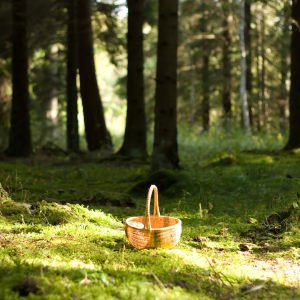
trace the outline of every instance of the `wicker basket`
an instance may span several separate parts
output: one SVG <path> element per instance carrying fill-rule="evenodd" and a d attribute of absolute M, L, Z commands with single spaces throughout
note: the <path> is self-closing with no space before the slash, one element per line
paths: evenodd
<path fill-rule="evenodd" d="M 136 248 L 141 249 L 158 248 L 158 247 L 167 249 L 172 247 L 177 244 L 180 238 L 182 230 L 181 220 L 175 218 L 164 216 L 160 216 L 159 208 L 158 203 L 158 191 L 156 185 L 151 185 L 148 194 L 146 206 L 146 211 L 145 216 L 132 217 L 127 219 L 125 225 L 125 229 L 127 237 L 130 243 Z M 154 211 L 153 216 L 150 216 L 150 207 L 151 197 L 154 190 Z"/>

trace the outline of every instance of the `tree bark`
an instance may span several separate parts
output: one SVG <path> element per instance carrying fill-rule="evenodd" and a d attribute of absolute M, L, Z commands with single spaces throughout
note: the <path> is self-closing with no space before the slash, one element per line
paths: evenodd
<path fill-rule="evenodd" d="M 27 1 L 23 0 L 12 0 L 12 13 L 13 21 L 12 44 L 13 42 L 12 51 L 12 78 L 13 92 L 11 116 L 11 123 L 8 149 L 6 151 L 7 155 L 19 157 L 26 157 L 30 155 L 32 150 L 31 139 L 29 102 L 28 85 L 28 61 L 27 28 Z"/>
<path fill-rule="evenodd" d="M 127 0 L 128 12 L 128 22 L 127 45 L 128 58 L 127 87 L 127 108 L 126 125 L 123 145 L 119 151 L 119 154 L 135 159 L 147 159 L 146 138 L 146 121 L 144 97 L 144 86 L 143 65 L 144 61 L 143 48 L 143 24 L 144 4 L 144 0 Z"/>
<path fill-rule="evenodd" d="M 99 92 L 96 76 L 94 58 L 93 39 L 93 35 L 91 21 L 91 0 L 78 0 L 77 10 L 78 14 L 78 63 L 80 79 L 80 89 L 83 107 L 86 137 L 89 151 L 99 150 L 103 148 L 110 149 L 112 148 L 112 143 L 110 135 L 106 127 L 104 112 Z"/>
<path fill-rule="evenodd" d="M 300 22 L 300 0 L 293 0 L 292 7 L 292 27 L 291 50 L 291 76 L 290 97 L 289 101 L 290 117 L 290 126 L 289 139 L 287 144 L 283 150 L 289 150 L 300 147 L 300 91 L 299 87 L 300 69 L 300 55 L 299 57 L 300 49 L 300 30 L 299 26 Z"/>
<path fill-rule="evenodd" d="M 256 65 L 256 92 L 257 90 L 256 96 L 258 100 L 257 103 L 256 119 L 257 121 L 257 131 L 261 131 L 262 130 L 261 125 L 261 119 L 262 103 L 261 98 L 262 100 L 261 89 L 261 82 L 260 78 L 261 78 L 260 58 L 261 49 L 260 36 L 260 20 L 261 19 L 257 18 L 256 29 L 256 39 L 257 43 L 255 53 L 256 58 L 257 56 Z"/>
<path fill-rule="evenodd" d="M 188 37 L 188 33 L 184 23 L 183 22 L 182 28 L 186 44 L 186 47 L 188 55 L 190 70 L 190 118 L 190 128 L 192 129 L 194 125 L 195 113 L 195 84 L 196 74 L 195 65 L 193 61 L 193 59 L 191 47 Z"/>
<path fill-rule="evenodd" d="M 253 79 L 251 67 L 252 65 L 252 59 L 251 36 L 252 32 L 251 27 L 251 22 L 252 18 L 251 11 L 251 5 L 250 0 L 246 0 L 245 3 L 245 28 L 244 32 L 245 38 L 246 60 L 246 87 L 248 103 L 249 117 L 250 126 L 253 126 L 253 122 L 252 99 L 252 79 Z"/>
<path fill-rule="evenodd" d="M 262 108 L 263 126 L 266 131 L 268 131 L 269 126 L 268 121 L 268 106 L 267 97 L 266 76 L 266 63 L 267 63 L 265 55 L 265 14 L 263 11 L 262 16 L 261 26 L 262 34 L 261 32 L 262 37 L 261 48 L 262 66 L 261 75 L 261 86 L 262 92 L 261 90 L 262 100 Z"/>
<path fill-rule="evenodd" d="M 51 89 L 51 93 L 48 111 L 47 114 L 48 132 L 49 136 L 52 141 L 58 138 L 59 137 L 58 128 L 58 92 L 57 88 L 58 80 L 58 49 L 57 45 L 52 45 L 50 50 L 51 56 L 51 82 L 52 86 Z"/>
<path fill-rule="evenodd" d="M 203 39 L 202 52 L 203 50 L 202 59 L 202 90 L 203 94 L 202 107 L 202 121 L 203 129 L 206 133 L 209 129 L 209 125 L 210 119 L 209 112 L 210 114 L 210 95 L 209 91 L 210 87 L 209 75 L 209 65 L 210 51 L 208 41 L 209 40 L 205 38 Z M 200 23 L 201 27 L 201 32 L 204 34 L 208 33 L 207 32 L 207 16 L 205 16 L 201 19 Z M 204 8 L 203 11 L 204 13 Z"/>
<path fill-rule="evenodd" d="M 205 52 L 203 55 L 203 75 L 202 79 L 203 85 L 203 90 L 202 111 L 202 121 L 203 129 L 206 133 L 209 129 L 209 125 L 210 119 L 209 113 L 210 111 L 210 107 L 209 86 L 209 57 L 207 49 L 207 46 L 203 46 Z M 207 41 L 204 42 L 207 43 Z"/>
<path fill-rule="evenodd" d="M 246 86 L 246 56 L 245 45 L 244 34 L 245 12 L 244 6 L 245 4 L 245 0 L 241 0 L 241 6 L 240 10 L 241 14 L 240 25 L 240 41 L 241 63 L 241 73 L 240 92 L 241 100 L 243 117 L 244 129 L 250 134 L 251 130 L 249 119 L 249 115 L 247 99 Z"/>
<path fill-rule="evenodd" d="M 223 13 L 224 17 L 223 22 L 223 56 L 222 60 L 223 66 L 223 82 L 222 101 L 224 117 L 224 124 L 226 125 L 228 120 L 230 120 L 232 115 L 231 106 L 231 61 L 230 57 L 231 47 L 231 42 L 232 44 L 229 25 L 230 21 L 230 5 L 228 0 L 223 2 Z"/>
<path fill-rule="evenodd" d="M 290 5 L 287 1 L 284 5 L 283 11 L 284 15 L 282 36 L 281 57 L 281 77 L 280 92 L 278 104 L 279 110 L 279 125 L 281 132 L 285 132 L 287 124 L 287 117 L 286 113 L 288 92 L 286 83 L 288 76 L 288 64 L 287 59 L 289 55 L 287 43 L 285 42 L 290 33 L 289 31 L 290 17 Z"/>
<path fill-rule="evenodd" d="M 153 152 L 151 162 L 151 172 L 162 169 L 178 169 L 179 160 L 178 155 L 177 134 L 176 117 L 177 113 L 176 109 L 177 87 L 177 56 L 178 34 L 178 0 L 159 0 L 159 7 L 158 36 L 157 59 L 156 84 L 155 105 L 155 122 L 154 137 Z"/>
<path fill-rule="evenodd" d="M 67 44 L 67 148 L 68 152 L 73 153 L 79 152 L 79 144 L 78 121 L 77 117 L 78 113 L 77 88 L 77 68 L 78 60 L 77 51 L 78 47 L 77 42 L 77 0 L 68 0 L 68 21 Z"/>

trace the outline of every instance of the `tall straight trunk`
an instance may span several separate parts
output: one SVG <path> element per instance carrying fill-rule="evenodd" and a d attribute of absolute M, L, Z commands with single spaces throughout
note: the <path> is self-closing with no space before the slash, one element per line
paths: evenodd
<path fill-rule="evenodd" d="M 265 55 L 265 20 L 264 11 L 262 14 L 262 21 L 261 26 L 262 34 L 261 32 L 262 37 L 261 50 L 262 66 L 261 75 L 261 86 L 262 92 L 261 90 L 262 100 L 262 106 L 263 126 L 266 131 L 267 130 L 269 125 L 268 122 L 268 107 L 267 96 L 266 77 L 266 63 L 267 63 Z"/>
<path fill-rule="evenodd" d="M 193 60 L 191 48 L 191 46 L 189 42 L 187 30 L 185 26 L 185 24 L 184 23 L 182 27 L 183 29 L 184 37 L 186 41 L 186 47 L 189 61 L 190 69 L 190 116 L 190 128 L 192 129 L 194 125 L 195 113 L 195 85 L 196 73 L 195 66 Z"/>
<path fill-rule="evenodd" d="M 287 44 L 285 42 L 286 39 L 289 35 L 290 13 L 290 3 L 286 2 L 283 9 L 284 16 L 283 33 L 282 31 L 283 39 L 281 49 L 281 75 L 280 94 L 278 103 L 279 111 L 279 125 L 282 132 L 286 131 L 287 119 L 286 112 L 287 104 L 287 100 L 288 94 L 286 82 L 288 77 L 288 66 L 287 57 L 289 56 Z"/>
<path fill-rule="evenodd" d="M 252 127 L 253 123 L 252 98 L 252 78 L 253 78 L 251 69 L 252 63 L 251 39 L 252 35 L 251 24 L 252 17 L 251 12 L 251 0 L 245 0 L 245 27 L 244 31 L 245 39 L 246 61 L 246 87 L 248 103 L 249 117 L 250 124 Z"/>
<path fill-rule="evenodd" d="M 159 0 L 159 7 L 158 34 L 157 59 L 156 84 L 155 105 L 155 122 L 154 137 L 153 152 L 151 162 L 151 172 L 162 169 L 178 169 L 179 158 L 178 157 L 177 132 L 176 118 L 177 114 L 176 106 L 177 98 L 177 56 L 178 34 L 178 0 Z"/>
<path fill-rule="evenodd" d="M 99 150 L 103 148 L 110 149 L 112 148 L 112 143 L 111 138 L 106 126 L 103 107 L 100 96 L 96 77 L 96 73 L 94 60 L 93 35 L 91 21 L 91 0 L 78 0 L 77 8 L 78 24 L 78 63 L 80 79 L 80 89 L 84 114 L 85 129 L 88 148 L 90 151 Z"/>
<path fill-rule="evenodd" d="M 77 119 L 78 112 L 77 89 L 77 63 L 78 65 L 77 46 L 77 0 L 68 0 L 68 21 L 67 44 L 67 148 L 68 152 L 73 153 L 71 152 L 77 153 L 79 149 L 78 117 Z"/>
<path fill-rule="evenodd" d="M 38 85 L 42 87 L 36 91 L 36 96 L 41 101 L 40 105 L 39 118 L 41 121 L 40 132 L 40 136 L 38 144 L 42 144 L 46 141 L 54 141 L 58 138 L 59 134 L 58 127 L 58 93 L 57 89 L 58 79 L 58 46 L 55 44 L 47 48 L 45 52 L 44 61 L 44 71 L 45 77 L 41 83 L 36 85 Z M 45 89 L 45 85 L 49 86 Z"/>
<path fill-rule="evenodd" d="M 261 79 L 260 60 L 261 47 L 260 38 L 260 19 L 257 19 L 256 28 L 256 39 L 257 43 L 256 47 L 255 54 L 257 58 L 256 63 L 256 88 L 257 92 L 256 96 L 258 100 L 257 105 L 257 110 L 256 114 L 257 120 L 257 131 L 261 132 L 261 119 L 262 103 L 261 98 L 262 100 L 261 89 Z"/>
<path fill-rule="evenodd" d="M 205 45 L 204 47 L 205 52 L 203 55 L 203 74 L 202 78 L 203 86 L 203 90 L 202 111 L 202 122 L 204 132 L 209 130 L 210 115 L 209 117 L 210 107 L 209 86 L 209 55 L 207 51 L 206 52 L 207 47 Z M 207 41 L 204 42 L 207 43 Z"/>
<path fill-rule="evenodd" d="M 143 65 L 144 61 L 143 48 L 143 24 L 144 2 L 143 0 L 127 0 L 128 12 L 128 22 L 127 45 L 128 58 L 127 77 L 127 108 L 126 125 L 123 145 L 119 151 L 119 154 L 136 159 L 143 159 L 147 158 L 146 139 L 146 121 L 144 97 L 144 86 Z"/>
<path fill-rule="evenodd" d="M 232 115 L 231 102 L 231 58 L 230 60 L 231 44 L 232 44 L 229 25 L 230 15 L 230 5 L 228 0 L 223 2 L 223 13 L 224 17 L 223 22 L 223 56 L 222 60 L 223 68 L 223 85 L 222 98 L 222 102 L 224 117 L 224 124 L 226 125 L 228 120 L 230 120 Z"/>
<path fill-rule="evenodd" d="M 246 56 L 245 45 L 244 34 L 245 12 L 244 6 L 245 4 L 245 0 L 241 0 L 240 17 L 240 41 L 241 63 L 241 72 L 240 93 L 242 106 L 243 120 L 244 130 L 245 128 L 246 132 L 250 132 L 251 130 L 249 119 L 249 115 L 247 99 L 246 86 Z"/>
<path fill-rule="evenodd" d="M 210 118 L 209 114 L 210 112 L 210 97 L 209 88 L 210 90 L 209 68 L 210 50 L 209 48 L 208 39 L 204 38 L 203 40 L 202 49 L 203 52 L 202 57 L 202 90 L 203 94 L 202 105 L 202 121 L 203 129 L 205 132 L 209 130 L 209 126 Z M 200 20 L 201 32 L 206 35 L 207 31 L 207 16 L 205 16 Z"/>
<path fill-rule="evenodd" d="M 8 149 L 6 151 L 7 155 L 19 157 L 25 157 L 30 155 L 32 150 L 31 139 L 29 102 L 28 85 L 28 71 L 27 20 L 27 0 L 12 0 L 12 14 L 13 20 L 12 43 L 13 43 L 12 50 L 12 78 L 13 92 L 11 116 L 11 123 Z"/>
<path fill-rule="evenodd" d="M 196 73 L 195 66 L 192 61 L 192 57 L 190 55 L 190 60 L 191 64 L 190 65 L 191 69 L 190 80 L 190 103 L 191 107 L 190 116 L 190 128 L 192 129 L 194 125 L 195 119 L 195 89 Z"/>
<path fill-rule="evenodd" d="M 284 149 L 289 150 L 300 147 L 300 91 L 299 87 L 300 69 L 300 55 L 299 57 L 300 49 L 300 30 L 299 26 L 300 22 L 300 0 L 293 0 L 292 7 L 292 21 L 293 19 L 292 27 L 291 50 L 291 77 L 290 96 L 289 100 L 290 118 L 289 122 L 290 126 L 289 139 L 287 144 Z"/>
<path fill-rule="evenodd" d="M 58 80 L 58 46 L 56 45 L 52 45 L 50 50 L 51 56 L 51 83 L 52 83 L 50 99 L 47 115 L 48 123 L 48 133 L 51 140 L 54 140 L 58 138 L 58 92 L 57 88 Z"/>

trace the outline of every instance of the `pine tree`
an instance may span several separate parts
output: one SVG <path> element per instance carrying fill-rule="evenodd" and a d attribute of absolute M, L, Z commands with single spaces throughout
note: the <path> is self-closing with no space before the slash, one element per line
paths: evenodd
<path fill-rule="evenodd" d="M 144 61 L 143 48 L 143 21 L 144 5 L 143 0 L 127 0 L 128 10 L 128 22 L 127 45 L 128 58 L 127 77 L 127 108 L 126 125 L 123 145 L 119 151 L 119 154 L 136 159 L 144 159 L 147 157 L 146 142 L 146 120 L 144 98 L 144 84 L 143 65 Z"/>
<path fill-rule="evenodd" d="M 78 62 L 77 51 L 77 0 L 68 0 L 68 21 L 67 44 L 67 148 L 68 152 L 72 152 L 77 153 L 79 150 L 79 144 L 78 121 L 77 116 L 78 112 L 77 93 L 77 66 Z"/>
<path fill-rule="evenodd" d="M 157 57 L 156 86 L 155 103 L 155 122 L 154 137 L 153 152 L 151 162 L 151 172 L 163 169 L 178 169 L 179 158 L 178 157 L 177 132 L 176 118 L 177 116 L 176 106 L 177 94 L 177 61 L 178 27 L 178 0 L 159 0 L 159 15 Z"/>
<path fill-rule="evenodd" d="M 89 151 L 99 150 L 103 148 L 111 149 L 112 143 L 110 135 L 107 129 L 104 114 L 104 112 L 100 96 L 96 77 L 96 73 L 94 59 L 93 38 L 93 34 L 91 22 L 91 0 L 78 0 L 77 10 L 78 22 L 78 63 L 80 79 L 80 89 L 83 107 L 86 137 Z"/>
<path fill-rule="evenodd" d="M 299 57 L 300 49 L 300 30 L 299 26 L 300 22 L 300 0 L 293 0 L 292 7 L 292 21 L 293 19 L 292 28 L 291 51 L 291 82 L 289 103 L 290 109 L 290 126 L 289 139 L 287 144 L 283 150 L 289 150 L 300 147 L 300 91 L 299 87 L 300 69 L 300 55 Z"/>
<path fill-rule="evenodd" d="M 27 23 L 27 1 L 23 0 L 12 0 L 13 27 L 12 36 L 12 75 L 13 93 L 11 115 L 11 123 L 9 139 L 9 145 L 6 151 L 7 155 L 19 157 L 26 157 L 30 155 L 32 150 L 30 124 L 29 100 L 28 87 L 28 68 Z"/>

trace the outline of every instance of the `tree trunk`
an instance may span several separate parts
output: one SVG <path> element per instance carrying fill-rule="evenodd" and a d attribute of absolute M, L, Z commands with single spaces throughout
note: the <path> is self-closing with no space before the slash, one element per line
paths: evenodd
<path fill-rule="evenodd" d="M 261 90 L 262 100 L 262 106 L 263 126 L 266 131 L 267 131 L 269 126 L 268 121 L 268 107 L 267 96 L 266 77 L 266 63 L 267 63 L 265 55 L 265 16 L 263 11 L 262 16 L 261 28 L 262 32 L 261 55 L 262 61 L 261 80 L 261 86 L 262 92 Z"/>
<path fill-rule="evenodd" d="M 250 133 L 251 129 L 249 119 L 249 115 L 247 99 L 246 86 L 246 58 L 245 45 L 244 34 L 245 12 L 244 6 L 245 4 L 245 0 L 241 0 L 241 6 L 240 10 L 241 14 L 240 25 L 240 41 L 241 63 L 241 72 L 240 93 L 242 106 L 243 120 L 245 130 Z"/>
<path fill-rule="evenodd" d="M 58 49 L 57 45 L 52 45 L 51 48 L 51 81 L 52 85 L 51 90 L 51 94 L 48 111 L 47 114 L 48 132 L 49 136 L 52 141 L 58 138 L 59 137 L 58 128 L 58 93 L 57 89 L 58 79 Z"/>
<path fill-rule="evenodd" d="M 202 90 L 203 94 L 202 107 L 202 121 L 203 129 L 206 133 L 209 129 L 209 126 L 210 118 L 209 114 L 210 110 L 210 95 L 209 91 L 210 87 L 209 70 L 209 61 L 210 51 L 208 41 L 209 40 L 204 37 L 203 41 L 202 50 L 203 51 L 202 58 Z M 201 33 L 206 34 L 208 30 L 207 29 L 207 16 L 205 16 L 201 19 L 200 23 L 201 27 Z M 204 13 L 204 8 L 203 11 Z"/>
<path fill-rule="evenodd" d="M 256 47 L 255 54 L 257 58 L 256 63 L 256 89 L 257 93 L 256 96 L 258 100 L 257 103 L 257 110 L 256 114 L 257 124 L 257 131 L 261 132 L 261 119 L 262 103 L 261 98 L 262 100 L 261 89 L 261 82 L 260 77 L 261 79 L 260 60 L 261 45 L 260 40 L 260 20 L 258 17 L 256 25 L 256 39 L 257 43 Z"/>
<path fill-rule="evenodd" d="M 79 148 L 78 118 L 77 117 L 78 113 L 77 92 L 77 62 L 78 64 L 77 50 L 77 0 L 68 0 L 68 21 L 67 44 L 67 148 L 68 152 L 72 153 L 77 153 L 79 150 Z"/>
<path fill-rule="evenodd" d="M 192 51 L 191 50 L 191 46 L 189 42 L 187 30 L 184 23 L 182 27 L 186 43 L 186 47 L 188 55 L 189 62 L 190 68 L 190 105 L 191 103 L 190 112 L 190 128 L 192 129 L 194 125 L 195 113 L 195 84 L 196 74 L 195 65 L 193 61 Z"/>
<path fill-rule="evenodd" d="M 248 103 L 249 116 L 250 126 L 253 126 L 253 122 L 252 99 L 252 77 L 253 79 L 251 67 L 252 66 L 251 35 L 251 18 L 252 20 L 251 11 L 251 6 L 250 1 L 252 0 L 246 0 L 245 3 L 245 28 L 244 32 L 245 36 L 245 40 L 246 60 L 246 87 Z"/>
<path fill-rule="evenodd" d="M 292 9 L 292 21 L 293 19 L 292 27 L 291 50 L 291 78 L 290 97 L 289 101 L 290 117 L 290 126 L 289 139 L 287 144 L 283 150 L 289 150 L 300 147 L 300 91 L 299 87 L 300 69 L 300 55 L 299 57 L 300 49 L 300 30 L 299 26 L 300 22 L 300 0 L 293 0 Z"/>
<path fill-rule="evenodd" d="M 13 25 L 12 40 L 13 45 L 12 48 L 12 73 L 13 95 L 12 101 L 11 122 L 9 145 L 6 151 L 7 155 L 19 157 L 25 157 L 30 155 L 32 150 L 30 124 L 29 100 L 28 87 L 28 75 L 27 32 L 27 1 L 23 0 L 13 0 L 12 3 Z"/>
<path fill-rule="evenodd" d="M 146 138 L 146 121 L 144 97 L 144 86 L 143 65 L 144 61 L 143 52 L 143 24 L 144 2 L 143 0 L 127 0 L 128 10 L 128 24 L 127 43 L 128 61 L 127 84 L 127 108 L 126 125 L 123 145 L 119 151 L 119 154 L 135 159 L 147 159 Z"/>
<path fill-rule="evenodd" d="M 279 126 L 281 131 L 285 133 L 287 122 L 286 110 L 287 106 L 287 100 L 288 94 L 286 82 L 288 77 L 288 65 L 287 58 L 289 55 L 288 51 L 289 51 L 288 47 L 285 41 L 289 35 L 290 13 L 290 5 L 287 1 L 284 5 L 283 11 L 284 15 L 284 20 L 282 36 L 283 37 L 281 51 L 281 77 L 280 92 L 278 104 L 279 110 Z"/>
<path fill-rule="evenodd" d="M 159 7 L 158 36 L 156 83 L 155 106 L 155 122 L 154 137 L 153 152 L 151 162 L 151 172 L 162 169 L 178 169 L 179 160 L 178 155 L 177 134 L 176 117 L 177 113 L 176 109 L 177 87 L 177 56 L 178 34 L 178 0 L 159 0 Z"/>
<path fill-rule="evenodd" d="M 209 85 L 209 56 L 207 50 L 203 55 L 203 75 L 202 79 L 203 85 L 203 94 L 202 109 L 202 113 L 203 129 L 206 133 L 209 129 L 209 126 L 210 118 L 209 114 L 210 108 Z M 204 50 L 206 50 L 206 48 L 204 45 Z M 207 42 L 206 40 L 205 43 Z"/>
<path fill-rule="evenodd" d="M 229 24 L 230 22 L 230 5 L 228 0 L 223 2 L 223 13 L 224 17 L 223 22 L 223 56 L 222 60 L 223 66 L 223 84 L 222 99 L 224 118 L 224 124 L 226 125 L 232 116 L 231 105 L 231 61 L 230 57 L 231 47 L 231 40 Z"/>
<path fill-rule="evenodd" d="M 98 87 L 95 70 L 93 43 L 93 35 L 91 21 L 91 0 L 78 0 L 77 10 L 78 12 L 78 61 L 80 80 L 80 89 L 84 114 L 85 128 L 87 144 L 90 151 L 99 150 L 102 148 L 111 149 L 112 145 L 111 137 L 106 127 L 103 109 Z"/>

